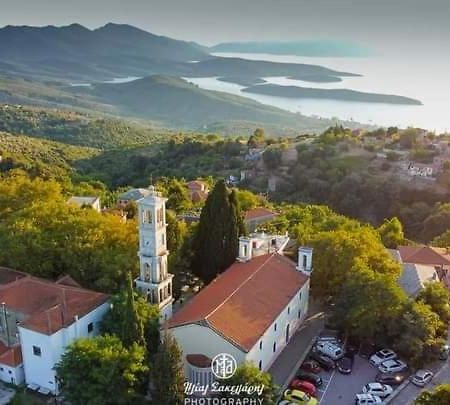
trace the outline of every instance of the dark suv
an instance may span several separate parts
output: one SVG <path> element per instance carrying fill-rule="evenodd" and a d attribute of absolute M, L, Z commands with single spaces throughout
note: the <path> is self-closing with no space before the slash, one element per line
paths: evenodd
<path fill-rule="evenodd" d="M 408 370 L 403 370 L 405 371 L 398 372 L 378 373 L 375 380 L 380 383 L 384 384 L 393 385 L 399 385 L 407 379 L 409 375 L 410 374 Z"/>

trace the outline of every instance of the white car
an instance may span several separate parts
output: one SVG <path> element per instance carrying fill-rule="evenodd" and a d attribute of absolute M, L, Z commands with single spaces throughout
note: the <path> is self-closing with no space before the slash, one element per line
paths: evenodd
<path fill-rule="evenodd" d="M 382 373 L 397 372 L 402 371 L 408 368 L 407 364 L 402 361 L 397 359 L 392 359 L 394 360 L 389 360 L 385 361 L 378 366 L 379 371 Z"/>
<path fill-rule="evenodd" d="M 341 359 L 344 355 L 344 353 L 341 347 L 335 344 L 328 342 L 321 342 L 319 341 L 315 346 L 316 350 L 321 353 L 329 357 L 333 360 L 337 360 Z"/>
<path fill-rule="evenodd" d="M 382 401 L 380 397 L 369 394 L 368 394 L 362 393 L 364 394 L 357 394 L 355 404 L 358 405 L 375 405 L 382 404 Z"/>
<path fill-rule="evenodd" d="M 428 382 L 430 382 L 433 377 L 433 373 L 429 370 L 418 370 L 410 379 L 413 384 L 420 387 L 424 387 Z"/>
<path fill-rule="evenodd" d="M 396 353 L 393 351 L 389 349 L 383 349 L 378 351 L 370 357 L 369 361 L 372 365 L 377 366 L 378 366 L 383 362 L 389 360 L 396 359 L 397 357 Z"/>
<path fill-rule="evenodd" d="M 363 393 L 365 393 L 380 397 L 380 398 L 384 398 L 388 396 L 393 392 L 393 388 L 389 385 L 382 384 L 377 382 L 373 382 L 375 383 L 370 383 L 365 385 L 363 388 Z"/>

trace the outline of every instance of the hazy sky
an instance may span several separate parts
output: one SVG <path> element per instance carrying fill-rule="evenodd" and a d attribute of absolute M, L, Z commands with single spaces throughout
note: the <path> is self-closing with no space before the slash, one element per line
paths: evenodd
<path fill-rule="evenodd" d="M 450 36 L 448 20 L 450 16 L 450 0 L 220 0 L 0 0 L 0 25 L 66 25 L 76 21 L 93 29 L 110 21 L 132 24 L 152 32 L 181 39 L 194 40 L 204 44 L 210 44 L 226 41 L 265 39 L 282 40 L 309 38 L 326 38 L 349 39 L 381 48 L 385 47 L 412 50 L 416 48 L 439 50 L 441 46 L 446 53 Z"/>

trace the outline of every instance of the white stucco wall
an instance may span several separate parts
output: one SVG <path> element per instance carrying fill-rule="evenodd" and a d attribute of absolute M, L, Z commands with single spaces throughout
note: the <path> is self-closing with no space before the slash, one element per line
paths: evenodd
<path fill-rule="evenodd" d="M 268 370 L 271 365 L 282 351 L 286 345 L 286 333 L 287 325 L 289 325 L 289 341 L 306 316 L 308 308 L 309 292 L 309 279 L 302 288 L 300 292 L 294 296 L 278 317 L 265 332 L 262 337 L 249 352 L 246 357 L 247 361 L 253 362 L 257 368 L 261 361 L 261 366 L 264 371 Z M 273 350 L 275 342 L 275 353 Z M 262 341 L 262 347 L 259 345 Z"/>
<path fill-rule="evenodd" d="M 19 326 L 19 330 L 21 343 L 25 375 L 25 380 L 27 384 L 35 384 L 48 389 L 55 394 L 57 390 L 55 379 L 55 373 L 53 368 L 59 361 L 66 347 L 76 339 L 83 337 L 91 337 L 99 334 L 100 330 L 100 323 L 106 313 L 109 309 L 109 302 L 106 302 L 78 320 L 66 328 L 60 330 L 52 335 L 48 335 L 36 332 Z M 41 356 L 37 356 L 33 354 L 33 346 L 38 346 L 41 350 Z M 92 332 L 88 334 L 88 325 L 92 322 L 94 327 Z"/>
<path fill-rule="evenodd" d="M 186 360 L 186 355 L 191 354 L 202 354 L 212 359 L 218 354 L 223 353 L 231 354 L 236 360 L 238 364 L 245 361 L 245 353 L 209 328 L 195 324 L 190 324 L 169 329 L 177 341 L 183 353 L 183 358 L 185 366 L 185 374 L 187 377 L 189 371 Z"/>
<path fill-rule="evenodd" d="M 16 367 L 13 367 L 3 364 L 0 363 L 0 380 L 6 382 L 6 383 L 10 383 L 18 385 L 22 384 L 24 381 L 24 369 L 23 364 L 20 365 Z"/>

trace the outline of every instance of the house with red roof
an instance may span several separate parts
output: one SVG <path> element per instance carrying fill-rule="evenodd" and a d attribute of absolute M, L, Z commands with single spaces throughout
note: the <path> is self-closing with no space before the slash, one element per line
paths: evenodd
<path fill-rule="evenodd" d="M 450 290 L 450 255 L 446 249 L 421 245 L 415 246 L 400 246 L 395 250 L 389 250 L 394 259 L 403 266 L 403 272 L 399 280 L 400 284 L 408 294 L 413 295 L 417 294 L 423 287 L 426 282 L 436 281 L 440 281 Z"/>
<path fill-rule="evenodd" d="M 197 203 L 204 201 L 207 198 L 209 191 L 206 183 L 202 181 L 198 180 L 193 180 L 195 181 L 189 181 L 186 185 L 192 202 Z"/>
<path fill-rule="evenodd" d="M 276 218 L 279 214 L 272 211 L 264 207 L 256 207 L 245 212 L 244 217 L 244 221 L 246 224 L 247 228 L 250 232 L 254 232 L 258 227 L 258 226 L 268 222 Z"/>
<path fill-rule="evenodd" d="M 215 380 L 210 364 L 217 355 L 224 353 L 233 356 L 238 365 L 248 360 L 261 370 L 267 370 L 282 351 L 305 318 L 308 309 L 309 291 L 309 277 L 312 270 L 312 248 L 300 247 L 298 264 L 282 254 L 289 240 L 287 236 L 273 236 L 262 233 L 240 238 L 239 253 L 236 262 L 196 295 L 169 320 L 168 327 L 182 349 L 186 377 L 190 383 L 205 385 Z"/>
<path fill-rule="evenodd" d="M 100 323 L 109 308 L 109 295 L 81 288 L 74 280 L 67 276 L 53 282 L 34 277 L 22 272 L 0 267 L 0 380 L 17 385 L 24 383 L 31 389 L 37 390 L 43 394 L 58 394 L 58 387 L 54 367 L 61 357 L 66 347 L 77 338 L 94 336 L 100 332 Z"/>

